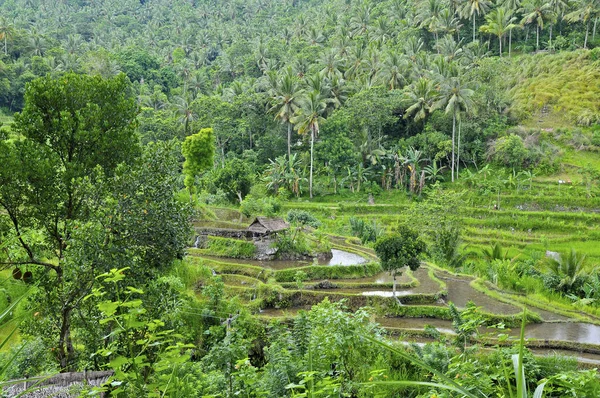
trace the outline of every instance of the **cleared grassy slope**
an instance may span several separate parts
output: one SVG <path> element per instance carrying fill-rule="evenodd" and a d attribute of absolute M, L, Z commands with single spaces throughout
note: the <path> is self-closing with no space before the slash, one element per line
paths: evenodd
<path fill-rule="evenodd" d="M 520 55 L 508 60 L 501 61 L 508 63 L 502 78 L 514 101 L 512 111 L 518 115 L 532 114 L 536 116 L 538 111 L 550 112 L 557 116 L 553 118 L 554 127 L 562 126 L 561 120 L 573 124 L 587 126 L 600 121 L 600 66 L 599 53 L 595 51 L 581 50 L 572 52 L 563 52 L 555 54 L 543 53 L 532 55 Z"/>

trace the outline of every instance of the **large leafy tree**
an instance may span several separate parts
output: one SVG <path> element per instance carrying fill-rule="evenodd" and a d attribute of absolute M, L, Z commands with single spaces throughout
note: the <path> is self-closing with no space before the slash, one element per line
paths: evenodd
<path fill-rule="evenodd" d="M 400 273 L 400 269 L 407 266 L 413 271 L 420 267 L 420 262 L 419 258 L 426 248 L 425 244 L 420 238 L 417 232 L 405 226 L 400 226 L 397 232 L 379 238 L 376 242 L 374 248 L 377 255 L 380 259 L 382 268 L 393 276 L 393 297 L 400 303 L 399 299 L 396 296 L 396 276 Z"/>
<path fill-rule="evenodd" d="M 253 172 L 249 165 L 241 159 L 234 158 L 227 161 L 224 168 L 217 169 L 214 183 L 216 187 L 221 188 L 232 202 L 236 199 L 241 203 L 246 195 L 250 192 L 254 178 Z"/>
<path fill-rule="evenodd" d="M 0 205 L 10 229 L 9 239 L 14 242 L 14 249 L 3 261 L 4 265 L 40 267 L 52 272 L 47 284 L 42 287 L 62 305 L 48 309 L 54 316 L 59 329 L 56 350 L 61 369 L 67 369 L 74 355 L 70 331 L 71 315 L 75 307 L 78 294 L 64 289 L 71 274 L 66 256 L 75 229 L 93 213 L 95 204 L 88 187 L 100 178 L 112 176 L 120 163 L 133 163 L 140 152 L 135 131 L 136 106 L 124 74 L 109 80 L 72 74 L 67 74 L 57 79 L 41 78 L 29 83 L 25 97 L 26 104 L 22 113 L 15 115 L 14 131 L 23 139 L 0 142 L 0 160 L 3 166 L 0 172 Z"/>
<path fill-rule="evenodd" d="M 212 128 L 200 129 L 198 133 L 188 136 L 182 144 L 182 153 L 185 159 L 183 166 L 183 172 L 185 176 L 184 183 L 190 195 L 190 200 L 192 200 L 195 189 L 195 178 L 201 173 L 211 168 L 213 164 L 214 150 L 214 136 Z"/>

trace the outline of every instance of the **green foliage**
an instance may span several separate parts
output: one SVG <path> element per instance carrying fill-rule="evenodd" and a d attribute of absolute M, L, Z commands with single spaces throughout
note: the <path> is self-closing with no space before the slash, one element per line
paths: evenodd
<path fill-rule="evenodd" d="M 232 202 L 236 200 L 241 204 L 250 191 L 254 180 L 254 175 L 249 165 L 245 161 L 235 158 L 227 161 L 224 167 L 216 169 L 213 182 L 216 187 L 226 192 L 228 199 Z"/>
<path fill-rule="evenodd" d="M 275 271 L 275 279 L 279 282 L 294 282 L 297 271 L 302 271 L 306 273 L 309 280 L 327 279 L 358 278 L 370 276 L 382 271 L 380 264 L 376 263 L 367 263 L 367 264 L 344 266 L 317 266 L 313 265 L 300 268 L 291 268 L 283 270 L 279 270 Z"/>
<path fill-rule="evenodd" d="M 297 227 L 290 231 L 285 231 L 278 233 L 273 246 L 277 249 L 276 256 L 280 258 L 284 258 L 291 255 L 292 257 L 296 255 L 301 257 L 305 256 L 308 257 L 314 255 L 313 246 L 308 239 L 307 234 L 301 231 L 299 227 Z"/>
<path fill-rule="evenodd" d="M 362 219 L 353 217 L 350 217 L 349 221 L 352 235 L 360 238 L 362 243 L 364 244 L 376 241 L 379 237 L 383 235 L 384 230 L 377 222 L 373 220 L 369 223 Z"/>
<path fill-rule="evenodd" d="M 164 321 L 147 318 L 142 300 L 138 298 L 144 292 L 131 286 L 123 287 L 122 283 L 125 279 L 127 268 L 122 269 L 114 269 L 98 276 L 103 285 L 94 289 L 90 297 L 102 299 L 108 286 L 115 295 L 115 300 L 101 300 L 96 305 L 102 316 L 100 323 L 108 325 L 111 329 L 111 340 L 106 347 L 99 350 L 96 354 L 106 358 L 114 374 L 105 386 L 95 390 L 104 392 L 110 391 L 111 395 L 118 396 L 142 395 L 152 397 L 160 397 L 174 394 L 180 387 L 184 380 L 177 377 L 177 369 L 190 359 L 186 351 L 195 346 L 181 342 L 183 337 L 172 330 L 164 330 Z"/>
<path fill-rule="evenodd" d="M 314 228 L 318 228 L 322 223 L 311 213 L 307 211 L 303 210 L 290 210 L 287 214 L 287 221 L 292 224 L 296 224 L 302 226 L 306 225 Z"/>
<path fill-rule="evenodd" d="M 208 254 L 222 257 L 241 258 L 247 258 L 249 259 L 253 258 L 256 252 L 256 246 L 250 241 L 212 236 L 207 236 L 207 248 L 206 250 Z"/>
<path fill-rule="evenodd" d="M 258 198 L 251 194 L 248 194 L 241 203 L 240 207 L 240 211 L 244 216 L 248 217 L 262 215 L 269 216 L 273 216 L 277 214 L 281 209 L 281 205 L 280 201 L 275 198 L 271 197 L 264 197 Z"/>
<path fill-rule="evenodd" d="M 496 142 L 494 149 L 493 156 L 498 162 L 515 170 L 521 169 L 524 165 L 528 152 L 524 145 L 523 140 L 517 134 L 511 134 L 507 136 L 499 138 Z"/>
<path fill-rule="evenodd" d="M 195 179 L 199 174 L 213 166 L 214 146 L 214 136 L 212 128 L 204 128 L 197 133 L 186 137 L 182 145 L 182 153 L 185 159 L 183 166 L 183 172 L 185 176 L 184 184 L 190 193 L 190 198 L 195 192 Z"/>
<path fill-rule="evenodd" d="M 401 226 L 396 233 L 384 236 L 378 239 L 375 244 L 374 249 L 381 261 L 382 268 L 386 271 L 393 273 L 397 272 L 401 268 L 406 266 L 415 271 L 420 265 L 420 256 L 425 250 L 426 246 L 417 233 L 407 227 Z"/>
<path fill-rule="evenodd" d="M 577 253 L 575 249 L 571 249 L 570 251 L 559 255 L 558 259 L 550 258 L 546 258 L 546 265 L 547 273 L 544 278 L 544 283 L 548 288 L 566 293 L 571 293 L 575 292 L 582 287 L 586 277 L 585 256 Z"/>

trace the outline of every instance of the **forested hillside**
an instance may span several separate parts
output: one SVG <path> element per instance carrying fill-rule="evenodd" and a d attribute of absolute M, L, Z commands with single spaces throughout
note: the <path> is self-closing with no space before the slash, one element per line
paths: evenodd
<path fill-rule="evenodd" d="M 0 0 L 0 388 L 15 396 L 23 378 L 35 376 L 32 384 L 53 373 L 109 369 L 113 374 L 103 387 L 71 386 L 73 396 L 109 392 L 111 396 L 486 397 L 599 397 L 598 372 L 581 368 L 600 364 L 600 45 L 599 0 L 120 0 Z M 579 358 L 547 357 L 549 349 L 560 349 Z"/>

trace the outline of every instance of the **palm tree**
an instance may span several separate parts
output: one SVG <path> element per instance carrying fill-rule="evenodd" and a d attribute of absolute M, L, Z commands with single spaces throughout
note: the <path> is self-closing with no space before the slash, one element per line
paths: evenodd
<path fill-rule="evenodd" d="M 552 9 L 548 0 L 528 0 L 523 3 L 523 9 L 524 15 L 521 24 L 527 24 L 536 23 L 536 50 L 539 50 L 539 38 L 540 30 L 543 30 L 545 22 L 550 19 L 552 13 Z"/>
<path fill-rule="evenodd" d="M 586 273 L 585 264 L 585 255 L 579 255 L 573 248 L 569 251 L 571 252 L 563 253 L 556 259 L 552 258 L 547 258 L 547 269 L 550 274 L 558 278 L 559 282 L 557 288 L 560 290 L 567 291 L 574 285 L 578 278 Z"/>
<path fill-rule="evenodd" d="M 549 0 L 551 9 L 552 10 L 554 19 L 550 25 L 549 30 L 549 43 L 551 46 L 552 38 L 553 24 L 559 19 L 561 19 L 564 17 L 564 13 L 569 6 L 568 0 Z"/>
<path fill-rule="evenodd" d="M 475 21 L 476 15 L 478 16 L 485 13 L 488 9 L 491 3 L 487 0 L 466 0 L 464 4 L 461 9 L 461 13 L 464 18 L 470 17 L 472 19 L 473 29 L 473 43 L 475 40 Z"/>
<path fill-rule="evenodd" d="M 457 34 L 457 41 L 460 41 L 459 33 L 460 29 L 463 25 L 460 22 L 455 16 L 455 13 L 450 10 L 446 8 L 441 11 L 440 16 L 440 24 L 442 31 L 447 34 L 451 35 L 455 33 Z"/>
<path fill-rule="evenodd" d="M 404 118 L 407 118 L 414 114 L 414 121 L 417 122 L 425 119 L 430 111 L 436 95 L 436 92 L 431 81 L 425 78 L 421 78 L 416 82 L 412 83 L 408 88 L 406 93 L 407 99 L 411 105 L 406 109 Z"/>
<path fill-rule="evenodd" d="M 497 36 L 499 41 L 499 54 L 502 58 L 502 40 L 505 34 L 515 27 L 514 23 L 516 19 L 513 15 L 512 11 L 503 7 L 499 7 L 489 13 L 485 18 L 487 23 L 480 27 L 480 31 Z"/>
<path fill-rule="evenodd" d="M 429 32 L 433 33 L 436 43 L 438 42 L 439 36 L 438 38 L 439 31 L 442 31 L 441 15 L 444 5 L 441 0 L 427 0 L 420 3 L 420 5 L 417 16 L 419 23 L 419 27 L 427 29 Z"/>
<path fill-rule="evenodd" d="M 367 3 L 363 3 L 355 15 L 351 18 L 350 22 L 350 26 L 352 30 L 352 34 L 355 36 L 359 36 L 364 34 L 368 32 L 369 27 L 371 20 L 371 15 L 372 9 L 371 5 Z"/>
<path fill-rule="evenodd" d="M 7 44 L 8 38 L 13 36 L 15 31 L 13 25 L 4 17 L 3 16 L 0 20 L 0 40 L 4 40 L 4 52 L 6 56 L 7 54 Z"/>
<path fill-rule="evenodd" d="M 292 120 L 295 124 L 299 134 L 305 134 L 309 131 L 311 135 L 310 138 L 311 143 L 310 152 L 310 163 L 309 190 L 310 198 L 314 197 L 312 189 L 313 183 L 314 142 L 319 132 L 319 126 L 324 120 L 322 115 L 324 114 L 327 104 L 318 91 L 310 91 L 307 96 L 301 98 L 300 103 L 300 107 L 296 115 Z"/>
<path fill-rule="evenodd" d="M 406 69 L 406 63 L 403 57 L 398 53 L 394 51 L 390 51 L 384 61 L 383 67 L 381 70 L 381 78 L 384 84 L 388 86 L 390 90 L 393 90 L 401 87 L 402 83 L 406 80 L 404 76 L 404 73 Z"/>
<path fill-rule="evenodd" d="M 433 109 L 445 107 L 445 114 L 452 113 L 453 119 L 452 142 L 452 153 L 451 168 L 452 182 L 454 182 L 455 168 L 456 170 L 455 163 L 456 121 L 460 116 L 461 111 L 468 112 L 472 105 L 472 101 L 471 98 L 474 92 L 463 83 L 459 77 L 452 77 L 442 82 L 440 92 L 439 100 L 433 105 Z M 459 138 L 459 146 L 460 144 L 460 136 Z"/>
<path fill-rule="evenodd" d="M 186 96 L 179 96 L 175 97 L 175 101 L 174 105 L 177 112 L 180 116 L 178 121 L 184 124 L 184 135 L 187 137 L 189 134 L 189 127 L 191 122 L 195 119 L 195 115 L 192 110 L 190 97 Z"/>
<path fill-rule="evenodd" d="M 593 16 L 597 17 L 600 11 L 600 0 L 577 0 L 575 3 L 575 9 L 573 12 L 566 14 L 564 18 L 568 21 L 573 22 L 577 21 L 581 21 L 586 26 L 586 30 L 584 42 L 584 48 L 587 48 L 587 44 L 589 32 L 589 23 Z"/>
<path fill-rule="evenodd" d="M 276 115 L 275 118 L 280 120 L 282 123 L 287 124 L 287 138 L 288 160 L 291 159 L 291 142 L 292 124 L 291 120 L 298 109 L 299 105 L 299 96 L 301 92 L 298 80 L 294 75 L 290 68 L 288 68 L 279 80 L 275 89 L 274 99 L 276 102 L 270 111 L 276 111 Z"/>

